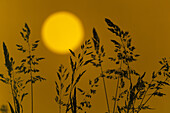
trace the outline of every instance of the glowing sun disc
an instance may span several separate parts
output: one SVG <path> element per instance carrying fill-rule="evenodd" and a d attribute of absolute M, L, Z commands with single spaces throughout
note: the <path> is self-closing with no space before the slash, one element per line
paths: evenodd
<path fill-rule="evenodd" d="M 57 12 L 59 13 L 55 13 L 48 17 L 45 21 L 42 28 L 42 38 L 44 43 L 47 48 L 56 53 L 63 54 L 68 53 L 69 51 L 69 49 L 74 50 L 80 45 L 83 39 L 84 35 L 84 31 L 83 26 L 81 22 L 78 17 L 77 18 L 74 14 L 67 12 Z"/>

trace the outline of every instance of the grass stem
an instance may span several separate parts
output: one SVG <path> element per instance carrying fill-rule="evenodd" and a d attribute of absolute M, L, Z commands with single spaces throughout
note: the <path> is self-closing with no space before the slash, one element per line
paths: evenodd
<path fill-rule="evenodd" d="M 101 78 L 103 78 L 103 82 L 105 94 L 106 100 L 108 111 L 108 113 L 110 113 L 110 110 L 109 105 L 107 92 L 106 85 L 104 77 Z M 101 73 L 103 76 L 103 71 L 102 66 L 100 66 L 101 68 Z"/>
<path fill-rule="evenodd" d="M 119 77 L 118 77 L 116 89 L 115 98 L 113 110 L 113 113 L 115 113 L 116 105 L 117 97 L 119 85 Z"/>
<path fill-rule="evenodd" d="M 30 71 L 31 81 L 31 113 L 33 113 L 33 80 L 32 71 Z M 31 53 L 29 40 L 27 41 L 28 45 L 29 53 L 30 59 L 31 57 Z M 29 66 L 30 70 L 32 70 L 32 66 L 30 62 L 30 68 Z"/>

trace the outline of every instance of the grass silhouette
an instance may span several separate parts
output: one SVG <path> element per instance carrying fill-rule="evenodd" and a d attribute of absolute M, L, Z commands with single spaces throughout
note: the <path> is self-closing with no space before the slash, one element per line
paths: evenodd
<path fill-rule="evenodd" d="M 71 67 L 67 67 L 61 64 L 57 69 L 56 73 L 57 77 L 55 82 L 56 90 L 56 95 L 55 100 L 58 105 L 58 112 L 60 113 L 64 112 L 66 113 L 70 112 L 74 113 L 83 112 L 87 112 L 85 108 L 92 108 L 92 103 L 91 98 L 96 95 L 99 87 L 99 81 L 102 80 L 102 86 L 104 87 L 104 91 L 106 103 L 107 108 L 106 113 L 138 113 L 144 110 L 148 110 L 152 109 L 148 103 L 154 97 L 161 97 L 167 95 L 161 91 L 165 87 L 170 85 L 169 80 L 170 77 L 169 62 L 166 58 L 162 58 L 159 64 L 161 65 L 159 70 L 153 72 L 152 75 L 148 75 L 145 71 L 141 74 L 136 71 L 131 63 L 136 61 L 140 55 L 136 53 L 136 47 L 133 45 L 131 36 L 130 36 L 129 32 L 124 31 L 110 20 L 106 18 L 105 21 L 108 26 L 108 30 L 115 36 L 109 42 L 114 45 L 113 52 L 115 53 L 107 58 L 104 46 L 101 42 L 97 32 L 95 28 L 93 28 L 93 36 L 91 39 L 87 40 L 81 45 L 79 53 L 75 53 L 73 50 L 69 50 L 71 54 L 68 65 Z M 38 81 L 42 81 L 47 79 L 37 75 L 40 71 L 37 66 L 38 66 L 40 61 L 44 59 L 44 58 L 36 56 L 34 51 L 37 49 L 40 40 L 37 40 L 32 43 L 31 44 L 30 37 L 31 30 L 26 23 L 23 29 L 22 28 L 21 36 L 24 40 L 25 44 L 16 44 L 17 50 L 22 52 L 27 57 L 23 57 L 20 62 L 20 65 L 16 65 L 13 57 L 10 56 L 8 49 L 5 43 L 3 41 L 3 49 L 5 61 L 5 66 L 7 69 L 7 75 L 0 74 L 0 81 L 10 86 L 10 90 L 12 95 L 13 102 L 8 102 L 11 113 L 24 113 L 23 107 L 22 103 L 25 97 L 28 93 L 24 90 L 30 83 L 31 95 L 31 113 L 33 113 L 33 85 Z M 89 64 L 92 64 L 94 68 L 100 69 L 100 74 L 93 80 L 90 79 L 88 85 L 91 87 L 88 89 L 84 89 L 79 86 L 79 84 L 85 76 L 87 70 L 86 66 L 89 66 Z M 114 87 L 114 94 L 111 100 L 109 100 L 108 93 L 109 93 L 106 84 L 106 79 L 112 80 L 116 83 L 116 87 Z M 109 62 L 113 63 L 113 67 L 107 69 L 103 69 L 104 62 Z M 1 111 L 5 113 L 7 111 L 6 107 L 2 106 Z M 151 80 L 147 80 L 145 76 L 150 76 Z M 109 59 L 105 61 L 104 58 Z M 112 101 L 113 105 L 110 104 Z M 28 75 L 30 76 L 23 76 Z"/>
<path fill-rule="evenodd" d="M 27 57 L 21 60 L 21 65 L 16 67 L 15 69 L 19 71 L 17 72 L 20 73 L 31 75 L 30 76 L 27 81 L 26 79 L 25 85 L 28 85 L 26 84 L 30 83 L 31 91 L 31 113 L 33 113 L 33 102 L 34 104 L 33 99 L 33 84 L 37 82 L 38 81 L 46 80 L 46 79 L 40 76 L 37 76 L 37 72 L 38 74 L 40 70 L 37 67 L 38 64 L 39 66 L 39 62 L 45 58 L 39 57 L 37 57 L 34 53 L 35 49 L 36 50 L 38 46 L 38 44 L 40 40 L 37 40 L 33 43 L 30 42 L 30 35 L 31 31 L 28 25 L 27 26 L 26 22 L 24 27 L 20 33 L 22 37 L 26 43 L 26 45 L 25 46 L 20 44 L 16 44 L 17 47 L 19 51 L 20 51 L 26 54 L 27 56 Z"/>
<path fill-rule="evenodd" d="M 93 29 L 93 37 L 92 39 L 94 44 L 95 54 L 91 54 L 92 59 L 93 57 L 93 62 L 91 62 L 93 65 L 94 66 L 97 68 L 98 67 L 100 67 L 101 72 L 100 73 L 101 76 L 99 76 L 102 77 L 104 89 L 106 101 L 107 105 L 108 113 L 110 113 L 110 110 L 108 96 L 106 86 L 105 79 L 104 75 L 105 77 L 102 66 L 103 59 L 101 58 L 105 57 L 104 46 L 100 44 L 100 40 L 97 33 L 95 29 Z M 96 79 L 98 83 L 98 79 L 99 77 L 98 77 Z"/>
<path fill-rule="evenodd" d="M 74 113 L 75 113 L 79 110 L 83 110 L 83 107 L 87 107 L 90 108 L 91 106 L 89 101 L 84 100 L 78 103 L 77 102 L 77 89 L 83 96 L 91 98 L 89 97 L 92 97 L 81 89 L 82 88 L 77 87 L 77 85 L 82 78 L 86 71 L 86 70 L 83 71 L 79 73 L 80 68 L 81 69 L 92 61 L 92 59 L 87 60 L 83 60 L 86 59 L 83 57 L 87 57 L 93 52 L 89 52 L 90 48 L 93 47 L 89 44 L 91 44 L 90 40 L 85 41 L 85 44 L 81 45 L 81 48 L 82 52 L 77 55 L 71 50 L 70 51 L 70 52 L 72 56 L 70 56 L 70 62 L 71 72 L 67 72 L 67 68 L 65 69 L 63 65 L 60 65 L 58 70 L 57 73 L 58 78 L 60 86 L 56 81 L 56 87 L 57 95 L 55 99 L 56 101 L 59 105 L 59 113 L 61 113 L 61 106 L 65 107 L 66 110 L 65 111 L 66 113 L 70 111 L 71 111 Z M 70 78 L 71 81 L 70 81 L 65 90 L 65 92 L 62 91 L 65 85 L 64 84 L 64 83 L 67 79 L 67 84 L 68 82 L 67 78 Z M 62 96 L 64 96 L 68 98 L 65 102 L 63 101 L 62 100 Z"/>
<path fill-rule="evenodd" d="M 39 39 L 33 43 L 30 43 L 29 39 L 30 35 L 30 29 L 26 23 L 25 26 L 20 33 L 27 45 L 26 46 L 17 44 L 16 45 L 19 51 L 20 51 L 27 54 L 27 57 L 22 59 L 21 61 L 21 65 L 17 66 L 13 65 L 15 64 L 13 57 L 10 57 L 9 54 L 7 47 L 5 44 L 6 43 L 3 43 L 3 47 L 5 59 L 5 65 L 8 71 L 8 76 L 4 76 L 3 74 L 0 74 L 0 81 L 1 81 L 6 84 L 9 84 L 11 88 L 11 90 L 13 101 L 13 106 L 10 101 L 9 103 L 8 101 L 11 112 L 12 113 L 23 113 L 23 107 L 22 102 L 25 96 L 29 94 L 28 93 L 23 91 L 29 82 L 31 86 L 31 112 L 33 113 L 33 84 L 37 81 L 39 81 L 46 80 L 46 79 L 40 76 L 35 76 L 35 73 L 38 73 L 40 69 L 36 68 L 36 65 L 38 65 L 40 60 L 42 60 L 45 58 L 37 57 L 31 52 L 35 51 L 38 46 Z M 28 75 L 27 74 L 31 76 L 26 80 L 24 76 L 24 75 Z M 22 77 L 21 75 L 22 73 Z"/>
<path fill-rule="evenodd" d="M 12 102 L 8 102 L 8 103 L 10 107 L 11 113 L 23 113 L 23 109 L 22 102 L 24 98 L 27 94 L 22 91 L 25 87 L 25 84 L 24 86 L 23 81 L 21 77 L 17 75 L 17 72 L 15 70 L 15 65 L 14 67 L 15 62 L 12 56 L 11 58 L 9 55 L 9 53 L 6 45 L 3 41 L 3 46 L 5 61 L 5 65 L 8 71 L 8 76 L 4 76 L 2 73 L 0 76 L 1 77 L 0 80 L 4 83 L 10 85 L 13 101 L 13 105 Z"/>
<path fill-rule="evenodd" d="M 105 72 L 102 68 L 103 59 L 105 56 L 104 46 L 100 44 L 100 40 L 98 35 L 95 29 L 93 29 L 93 38 L 92 36 L 93 45 L 90 54 L 92 59 L 88 60 L 88 63 L 92 63 L 95 68 L 100 68 L 101 71 L 99 76 L 92 81 L 92 80 L 89 81 L 89 85 L 91 86 L 90 92 L 91 91 L 90 95 L 88 95 L 91 99 L 91 94 L 96 94 L 97 89 L 96 91 L 95 87 L 98 87 L 98 83 L 101 77 L 103 84 L 105 95 L 107 109 L 107 113 L 139 113 L 141 110 L 152 109 L 149 105 L 147 105 L 148 101 L 150 101 L 153 96 L 163 97 L 165 94 L 159 91 L 165 86 L 169 86 L 169 85 L 168 81 L 170 76 L 168 75 L 170 74 L 169 70 L 169 66 L 168 62 L 166 58 L 162 58 L 162 61 L 158 62 L 162 65 L 161 68 L 157 72 L 153 72 L 151 76 L 151 81 L 145 80 L 146 72 L 142 73 L 144 74 L 139 74 L 136 70 L 131 67 L 131 63 L 137 61 L 137 59 L 140 55 L 135 53 L 135 51 L 136 47 L 132 44 L 132 39 L 129 34 L 129 32 L 125 32 L 122 30 L 110 20 L 106 18 L 105 20 L 108 26 L 109 26 L 108 30 L 110 31 L 118 37 L 117 39 L 112 39 L 111 42 L 115 46 L 114 48 L 115 56 L 109 57 L 110 62 L 112 62 L 117 65 L 111 69 L 107 69 Z M 112 100 L 113 102 L 113 106 L 109 106 L 108 93 L 106 87 L 105 79 L 112 79 L 117 82 L 117 86 L 115 88 L 115 96 L 114 94 Z M 75 87 L 73 97 L 70 96 L 70 103 L 66 105 L 71 106 L 65 111 L 68 112 L 70 108 L 72 113 L 76 113 L 79 111 L 75 110 L 77 103 L 76 89 Z M 76 67 L 77 62 L 74 62 L 70 56 L 71 67 L 73 71 L 73 74 L 71 78 L 73 84 L 75 74 L 74 76 L 74 67 Z M 76 56 L 74 52 L 70 50 L 71 53 L 73 57 L 77 57 Z M 80 92 L 85 93 L 82 89 Z M 71 95 L 73 91 L 74 90 L 69 94 Z M 91 105 L 90 103 L 90 107 L 91 109 Z M 83 102 L 82 105 L 84 104 Z"/>
<path fill-rule="evenodd" d="M 110 74 L 114 74 L 115 77 L 114 77 L 117 81 L 117 86 L 113 100 L 114 100 L 113 113 L 119 112 L 120 113 L 138 113 L 142 110 L 149 109 L 151 109 L 149 105 L 147 105 L 148 101 L 154 96 L 158 96 L 161 97 L 165 94 L 159 91 L 165 86 L 169 86 L 168 79 L 169 81 L 169 66 L 168 62 L 166 58 L 162 58 L 162 61 L 158 62 L 162 65 L 159 71 L 155 72 L 151 75 L 152 79 L 151 81 L 146 80 L 143 78 L 147 75 L 145 71 L 142 75 L 136 72 L 136 70 L 132 69 L 130 65 L 130 63 L 135 62 L 140 55 L 139 54 L 135 54 L 134 49 L 135 51 L 135 46 L 132 45 L 132 39 L 129 34 L 129 33 L 122 30 L 116 25 L 112 23 L 109 19 L 105 19 L 105 20 L 109 27 L 108 30 L 114 34 L 120 39 L 114 39 L 110 41 L 115 45 L 115 49 L 114 50 L 116 54 L 116 57 L 110 57 L 108 58 L 112 61 L 116 63 L 115 64 L 119 65 L 119 69 L 114 69 L 107 70 L 106 74 L 107 73 Z M 124 105 L 122 105 L 118 102 L 123 101 Z M 131 80 L 134 79 L 136 80 Z"/>

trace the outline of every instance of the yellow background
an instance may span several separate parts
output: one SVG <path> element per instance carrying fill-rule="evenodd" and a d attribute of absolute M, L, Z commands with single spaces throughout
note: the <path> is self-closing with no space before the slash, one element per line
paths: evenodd
<path fill-rule="evenodd" d="M 73 13 L 78 16 L 81 20 L 84 26 L 85 32 L 85 39 L 88 39 L 92 37 L 92 28 L 95 27 L 101 39 L 101 41 L 105 46 L 107 54 L 112 50 L 110 40 L 112 38 L 116 38 L 107 30 L 107 26 L 104 20 L 105 17 L 111 19 L 114 23 L 118 25 L 123 29 L 129 31 L 133 39 L 133 44 L 135 44 L 137 48 L 137 51 L 141 56 L 138 61 L 134 64 L 137 70 L 141 73 L 145 71 L 147 72 L 147 76 L 150 76 L 151 72 L 158 69 L 159 67 L 158 61 L 163 57 L 170 57 L 170 50 L 170 32 L 169 34 L 170 27 L 170 0 L 59 0 L 0 0 L 0 60 L 1 58 L 0 67 L 0 73 L 6 73 L 6 69 L 4 66 L 4 59 L 2 47 L 2 42 L 4 41 L 8 47 L 11 57 L 12 55 L 17 62 L 21 59 L 22 54 L 16 50 L 15 44 L 20 43 L 24 43 L 19 33 L 25 22 L 27 22 L 30 27 L 32 32 L 31 36 L 32 40 L 41 39 L 41 31 L 42 25 L 46 18 L 51 14 L 60 11 L 68 11 Z M 54 99 L 56 94 L 54 81 L 57 79 L 56 74 L 57 67 L 62 63 L 68 66 L 70 54 L 66 55 L 61 55 L 53 53 L 46 48 L 41 41 L 37 54 L 46 58 L 46 60 L 42 61 L 40 67 L 42 76 L 48 80 L 41 83 L 34 84 L 34 102 L 35 113 L 58 113 L 58 107 Z M 162 98 L 153 98 L 150 103 L 156 110 L 150 111 L 145 111 L 142 113 L 169 113 L 170 97 L 170 88 L 168 88 L 163 92 L 166 92 L 166 96 Z M 107 110 L 106 105 L 104 98 L 103 91 L 103 87 L 101 86 L 98 90 L 97 95 L 92 99 L 92 103 L 93 107 L 89 113 L 103 113 Z M 1 83 L 0 84 L 0 104 L 7 104 L 8 101 L 10 101 L 11 96 L 9 92 L 9 87 Z M 25 113 L 30 113 L 30 106 L 29 95 L 24 101 L 24 106 Z M 91 70 L 87 73 L 92 73 L 93 75 L 85 76 L 82 80 L 88 80 L 92 76 L 96 76 L 98 75 Z M 83 88 L 83 84 L 88 84 L 88 82 L 82 81 L 80 84 Z M 107 88 L 111 90 L 112 86 Z M 75 51 L 78 52 L 79 48 Z"/>

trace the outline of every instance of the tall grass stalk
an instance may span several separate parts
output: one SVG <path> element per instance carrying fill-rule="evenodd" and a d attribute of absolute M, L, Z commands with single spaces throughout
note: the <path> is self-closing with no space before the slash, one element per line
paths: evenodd
<path fill-rule="evenodd" d="M 120 113 L 124 112 L 127 113 L 139 113 L 141 110 L 150 109 L 149 105 L 146 105 L 150 99 L 154 96 L 158 96 L 161 97 L 165 95 L 165 94 L 159 91 L 159 90 L 163 88 L 163 86 L 169 86 L 168 79 L 169 81 L 170 76 L 169 67 L 169 63 L 166 58 L 162 58 L 162 59 L 163 60 L 158 62 L 162 65 L 160 69 L 157 73 L 153 72 L 151 82 L 146 81 L 148 80 L 144 80 L 146 73 L 145 71 L 142 75 L 136 72 L 136 70 L 135 70 L 130 67 L 130 63 L 136 61 L 138 56 L 141 56 L 138 54 L 134 54 L 135 46 L 132 45 L 131 40 L 132 40 L 130 37 L 129 32 L 125 32 L 122 30 L 108 19 L 104 19 L 109 27 L 108 30 L 110 31 L 117 36 L 121 40 L 117 41 L 116 39 L 110 41 L 114 44 L 115 48 L 114 50 L 116 54 L 116 58 L 112 57 L 109 57 L 110 60 L 116 63 L 116 65 L 123 65 L 123 68 L 118 70 L 116 69 L 111 69 L 107 70 L 108 75 L 114 73 L 112 74 L 118 75 L 117 86 L 115 93 L 113 109 L 113 113 L 119 112 Z M 119 101 L 124 101 L 124 105 L 118 104 L 115 103 Z M 129 86 L 124 82 L 124 80 L 128 80 L 129 82 Z M 132 81 L 132 76 L 135 80 L 137 77 L 137 81 Z M 122 92 L 120 92 L 119 88 L 125 90 Z M 149 95 L 148 92 L 152 92 Z"/>
<path fill-rule="evenodd" d="M 31 100 L 30 98 L 31 102 L 31 113 L 35 112 L 34 111 L 34 100 L 33 95 L 34 97 L 34 91 L 33 86 L 36 81 L 40 81 L 41 82 L 42 80 L 46 80 L 46 79 L 40 76 L 35 76 L 40 70 L 36 68 L 36 64 L 37 65 L 40 63 L 38 62 L 42 60 L 45 58 L 37 57 L 36 56 L 33 52 L 37 49 L 38 45 L 38 44 L 40 40 L 37 40 L 33 43 L 30 42 L 30 37 L 31 31 L 28 25 L 25 22 L 25 25 L 21 32 L 20 33 L 25 42 L 26 42 L 27 46 L 16 44 L 17 47 L 19 51 L 24 52 L 22 53 L 26 53 L 27 57 L 21 60 L 21 65 L 16 68 L 20 74 L 21 73 L 28 74 L 29 76 L 28 80 L 26 80 L 25 84 L 28 84 L 30 81 L 30 86 Z"/>
<path fill-rule="evenodd" d="M 4 76 L 3 74 L 0 74 L 0 81 L 1 81 L 6 84 L 10 85 L 11 92 L 12 94 L 13 104 L 10 103 L 12 102 L 8 102 L 11 112 L 12 113 L 23 113 L 23 109 L 22 102 L 24 98 L 27 94 L 28 93 L 24 93 L 23 89 L 25 88 L 25 85 L 23 85 L 23 81 L 21 77 L 20 76 L 16 76 L 17 73 L 15 72 L 15 68 L 14 66 L 15 62 L 13 58 L 11 57 L 9 57 L 9 53 L 6 45 L 4 44 L 6 43 L 3 43 L 3 47 L 5 60 L 5 65 L 8 71 L 8 76 Z"/>
<path fill-rule="evenodd" d="M 30 82 L 31 92 L 31 112 L 33 113 L 34 102 L 33 101 L 33 93 L 34 95 L 33 88 L 33 81 L 32 83 L 33 80 L 32 71 L 30 71 L 30 76 L 31 84 Z M 30 46 L 29 37 L 27 41 L 28 47 L 28 54 L 29 52 L 28 56 L 32 56 Z M 32 70 L 32 63 L 30 63 L 29 69 Z"/>
<path fill-rule="evenodd" d="M 69 72 L 67 72 L 67 68 L 66 68 L 62 65 L 60 65 L 58 70 L 57 73 L 58 81 L 54 82 L 56 83 L 56 87 L 57 95 L 55 99 L 56 101 L 59 105 L 59 112 L 61 112 L 61 108 L 62 106 L 65 107 L 65 113 L 69 112 L 70 111 L 74 113 L 78 112 L 78 110 L 83 110 L 84 105 L 86 104 L 86 107 L 91 107 L 87 101 L 78 101 L 77 96 L 78 90 L 84 96 L 88 97 L 89 98 L 90 96 L 80 88 L 78 87 L 77 86 L 79 82 L 82 78 L 86 71 L 86 70 L 79 72 L 81 67 L 82 70 L 83 68 L 83 67 L 90 63 L 92 60 L 93 59 L 86 60 L 85 57 L 88 57 L 86 56 L 91 55 L 92 52 L 89 52 L 89 49 L 93 46 L 89 45 L 91 44 L 90 40 L 86 40 L 84 44 L 81 45 L 81 52 L 76 55 L 72 50 L 69 50 L 71 54 L 70 59 L 70 63 L 71 71 Z M 66 100 L 62 100 L 63 95 L 66 98 L 69 98 Z M 68 78 L 70 78 L 70 81 L 68 81 Z M 66 89 L 65 90 L 65 91 L 62 90 Z M 67 84 L 66 82 L 67 80 Z"/>
<path fill-rule="evenodd" d="M 110 110 L 108 97 L 106 84 L 105 80 L 104 76 L 105 78 L 104 72 L 102 66 L 103 59 L 101 58 L 105 57 L 105 53 L 103 45 L 100 44 L 100 40 L 96 31 L 94 27 L 93 30 L 93 35 L 92 39 L 94 44 L 95 53 L 97 54 L 92 54 L 92 58 L 94 59 L 94 62 L 91 63 L 96 67 L 100 67 L 100 74 L 101 76 L 99 77 L 102 77 L 103 84 L 105 95 L 105 97 L 107 108 L 108 113 L 110 113 Z"/>
<path fill-rule="evenodd" d="M 107 91 L 106 86 L 105 79 L 106 78 L 102 77 L 103 81 L 103 83 L 105 95 L 107 105 L 108 113 L 110 113 L 110 111 L 109 104 Z M 102 66 L 100 66 L 101 68 L 101 73 L 103 76 L 103 71 Z"/>

